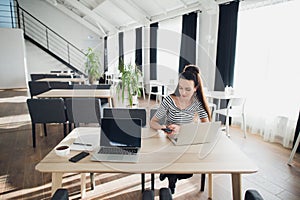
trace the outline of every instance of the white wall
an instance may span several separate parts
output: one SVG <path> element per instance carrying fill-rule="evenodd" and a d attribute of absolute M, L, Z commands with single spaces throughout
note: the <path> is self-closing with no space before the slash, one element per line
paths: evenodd
<path fill-rule="evenodd" d="M 167 85 L 171 85 L 175 84 L 176 86 L 178 79 L 178 70 L 180 51 L 181 42 L 182 22 L 182 16 L 172 19 L 159 22 L 158 34 L 157 39 L 157 80 Z"/>
<path fill-rule="evenodd" d="M 85 52 L 88 47 L 100 49 L 103 44 L 102 38 L 98 35 L 78 22 L 73 19 L 45 1 L 37 0 L 19 0 L 20 6 L 45 24 L 54 31 L 59 34 L 67 40 L 78 48 Z M 67 69 L 65 66 L 37 47 L 29 42 L 26 42 L 26 48 L 28 59 L 28 73 L 33 73 L 48 72 L 51 70 L 62 70 Z M 101 61 L 103 61 L 103 56 L 101 56 Z M 84 66 L 79 67 L 84 69 Z"/>
<path fill-rule="evenodd" d="M 26 74 L 26 58 L 25 45 L 23 35 L 23 31 L 19 29 L 0 28 L 0 36 L 1 34 L 0 41 L 0 67 L 1 71 L 0 76 L 0 88 L 3 89 L 22 88 L 26 88 L 27 81 Z"/>
<path fill-rule="evenodd" d="M 198 28 L 197 51 L 197 59 L 196 63 L 200 68 L 203 82 L 204 86 L 210 90 L 214 90 L 214 84 L 216 69 L 217 42 L 218 24 L 218 20 L 219 16 L 218 7 L 217 7 L 215 12 L 207 11 L 203 10 L 198 17 L 198 23 L 199 30 Z"/>

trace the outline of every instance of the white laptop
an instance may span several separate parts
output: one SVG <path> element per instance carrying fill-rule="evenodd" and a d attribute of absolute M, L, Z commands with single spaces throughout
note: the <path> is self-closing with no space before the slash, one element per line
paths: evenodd
<path fill-rule="evenodd" d="M 94 161 L 123 162 L 138 162 L 138 153 L 141 146 L 141 119 L 130 119 L 102 118 L 101 122 L 100 145 L 99 150 L 94 153 L 91 158 Z"/>
<path fill-rule="evenodd" d="M 171 140 L 174 145 L 184 145 L 199 144 L 203 144 L 213 142 L 215 141 L 218 135 L 220 126 L 221 126 L 221 123 L 222 122 L 219 121 L 215 122 L 195 123 L 194 122 L 187 124 L 185 124 L 181 125 L 179 133 L 172 134 L 168 134 L 168 138 Z"/>

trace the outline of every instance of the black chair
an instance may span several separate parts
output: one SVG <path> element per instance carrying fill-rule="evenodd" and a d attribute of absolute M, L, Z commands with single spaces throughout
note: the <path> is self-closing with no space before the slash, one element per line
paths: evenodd
<path fill-rule="evenodd" d="M 72 128 L 72 124 L 74 124 L 74 128 L 80 125 L 80 123 L 96 123 L 100 125 L 101 123 L 101 111 L 100 113 L 101 107 L 101 100 L 96 98 L 66 98 L 65 101 L 67 116 L 67 118 L 69 122 L 69 132 Z M 95 184 L 94 177 L 94 173 L 90 173 L 91 184 L 91 188 L 93 191 Z"/>
<path fill-rule="evenodd" d="M 45 78 L 44 74 L 30 74 L 31 78 L 31 81 L 34 81 Z"/>
<path fill-rule="evenodd" d="M 205 187 L 205 182 L 206 176 L 205 174 L 201 174 L 201 180 L 200 191 L 204 191 Z M 154 109 L 150 109 L 150 121 L 151 119 L 155 114 L 157 112 L 157 108 L 152 108 Z M 165 119 L 160 119 L 159 122 L 160 125 L 165 124 Z"/>
<path fill-rule="evenodd" d="M 159 199 L 162 200 L 171 200 L 173 199 L 172 196 L 171 192 L 169 188 L 161 188 L 159 191 Z M 146 190 L 143 192 L 142 199 L 143 200 L 154 200 L 154 191 L 152 190 Z"/>
<path fill-rule="evenodd" d="M 104 108 L 103 111 L 103 117 L 106 118 L 136 118 L 141 119 L 142 123 L 142 127 L 145 127 L 146 125 L 146 109 L 142 108 Z"/>
<path fill-rule="evenodd" d="M 263 198 L 257 190 L 250 189 L 246 191 L 245 195 L 244 200 L 263 200 Z"/>
<path fill-rule="evenodd" d="M 72 86 L 67 82 L 51 81 L 49 83 L 51 89 L 72 89 Z"/>
<path fill-rule="evenodd" d="M 75 127 L 77 127 L 82 123 L 95 123 L 100 125 L 101 121 L 101 111 L 100 113 L 101 105 L 101 100 L 96 98 L 66 98 L 65 100 L 65 104 L 66 108 L 67 118 L 69 122 L 69 130 L 71 130 L 71 124 L 74 124 Z"/>
<path fill-rule="evenodd" d="M 37 95 L 47 91 L 51 89 L 49 83 L 50 82 L 36 81 L 30 81 L 28 82 L 29 88 L 29 89 L 31 97 L 32 98 Z"/>
<path fill-rule="evenodd" d="M 60 77 L 56 74 L 44 74 L 44 78 L 58 78 Z"/>
<path fill-rule="evenodd" d="M 57 189 L 51 199 L 52 200 L 69 200 L 69 197 L 68 190 L 66 189 L 59 188 L 61 189 Z"/>
<path fill-rule="evenodd" d="M 61 73 L 63 71 L 59 70 L 51 70 L 50 73 Z"/>
<path fill-rule="evenodd" d="M 67 119 L 65 113 L 64 101 L 61 99 L 52 98 L 54 99 L 27 99 L 27 104 L 32 124 L 32 134 L 33 146 L 35 149 L 36 145 L 36 136 L 35 138 L 36 133 L 35 126 L 38 122 L 44 124 L 44 133 L 46 137 L 47 135 L 46 123 L 63 123 L 64 131 L 64 136 L 66 136 L 67 135 L 66 126 Z"/>

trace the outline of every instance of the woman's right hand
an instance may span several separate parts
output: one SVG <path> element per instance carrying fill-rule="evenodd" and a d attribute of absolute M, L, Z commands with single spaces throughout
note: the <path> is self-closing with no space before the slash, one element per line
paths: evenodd
<path fill-rule="evenodd" d="M 180 131 L 180 126 L 176 124 L 170 124 L 166 127 L 172 130 L 171 134 L 172 132 L 172 134 L 177 133 Z"/>

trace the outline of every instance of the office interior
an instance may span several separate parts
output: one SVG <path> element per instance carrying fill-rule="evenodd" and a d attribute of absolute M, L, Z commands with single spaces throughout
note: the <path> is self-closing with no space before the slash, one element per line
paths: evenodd
<path fill-rule="evenodd" d="M 72 57 L 72 48 L 84 53 L 91 48 L 100 55 L 100 73 L 105 80 L 105 73 L 118 73 L 120 59 L 126 64 L 137 63 L 141 69 L 146 98 L 139 97 L 139 106 L 147 109 L 147 115 L 151 108 L 157 108 L 159 102 L 153 97 L 148 104 L 148 96 L 151 90 L 150 83 L 154 79 L 174 90 L 178 82 L 178 76 L 186 64 L 194 64 L 199 66 L 204 87 L 209 91 L 223 91 L 229 87 L 236 93 L 246 97 L 245 107 L 247 124 L 247 139 L 243 137 L 243 122 L 239 119 L 232 119 L 230 128 L 232 141 L 262 169 L 257 173 L 243 176 L 243 192 L 250 188 L 258 190 L 265 199 L 296 199 L 300 198 L 299 169 L 299 147 L 293 158 L 292 165 L 287 164 L 299 133 L 299 104 L 300 100 L 298 79 L 299 69 L 299 62 L 297 54 L 300 43 L 297 25 L 299 1 L 295 0 L 169 0 L 142 2 L 135 0 L 118 1 L 110 0 L 81 0 L 77 1 L 67 0 L 2 0 L 0 4 L 3 9 L 8 11 L 18 4 L 22 9 L 19 19 L 26 17 L 31 20 L 38 19 L 42 32 L 38 33 L 30 32 L 31 27 L 23 24 L 17 20 L 18 14 L 9 19 L 2 17 L 0 21 L 0 59 L 1 73 L 0 86 L 1 124 L 2 146 L 13 145 L 13 150 L 23 149 L 30 158 L 28 162 L 24 156 L 16 156 L 18 165 L 25 163 L 25 167 L 16 167 L 17 170 L 9 169 L 13 165 L 15 153 L 6 155 L 7 150 L 1 149 L 1 184 L 0 197 L 4 199 L 16 198 L 27 199 L 51 199 L 51 174 L 37 172 L 33 167 L 63 139 L 61 127 L 55 125 L 49 128 L 48 138 L 37 136 L 37 149 L 33 149 L 31 138 L 31 122 L 26 103 L 30 95 L 28 83 L 31 79 L 31 74 L 45 74 L 51 71 L 74 71 L 80 77 L 85 77 L 85 57 L 78 61 Z M 113 175 L 96 173 L 96 185 L 105 193 L 91 191 L 87 191 L 87 199 L 113 199 L 142 198 L 140 191 L 140 175 L 126 176 L 121 173 Z M 199 174 L 189 180 L 185 180 L 179 186 L 178 192 L 172 197 L 175 199 L 207 199 L 209 191 L 199 192 Z M 230 177 L 219 175 L 214 177 L 215 199 L 231 198 Z M 66 187 L 69 191 L 71 199 L 80 199 L 80 176 L 76 174 L 64 178 Z M 40 43 L 51 52 L 46 51 L 34 42 L 34 33 L 44 39 Z M 161 183 L 156 173 L 156 199 L 159 187 L 166 187 L 167 183 Z M 146 180 L 146 186 L 150 187 L 151 181 L 149 176 Z M 126 183 L 131 181 L 136 185 L 126 187 Z M 24 173 L 22 178 L 16 178 L 20 173 Z M 220 105 L 226 107 L 226 101 Z M 111 189 L 115 183 L 117 189 Z M 118 185 L 118 178 L 123 183 Z M 49 137 L 51 133 L 57 138 Z M 106 182 L 101 186 L 103 178 Z M 147 116 L 147 126 L 150 120 Z"/>

